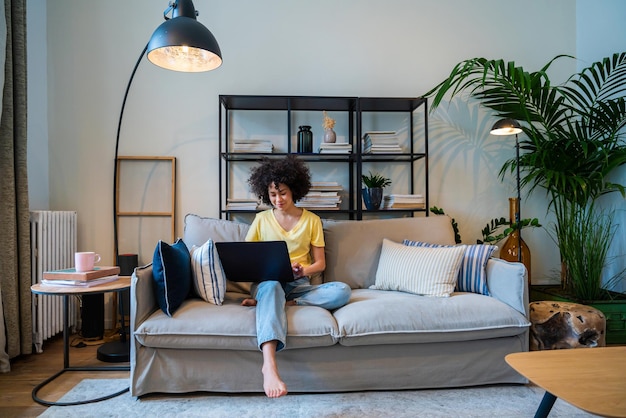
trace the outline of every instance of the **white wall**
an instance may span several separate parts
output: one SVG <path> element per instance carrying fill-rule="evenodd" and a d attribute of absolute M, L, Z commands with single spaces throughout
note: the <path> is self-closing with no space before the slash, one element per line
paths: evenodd
<path fill-rule="evenodd" d="M 27 48 L 28 90 L 27 94 L 28 118 L 27 123 L 28 141 L 27 145 L 28 159 L 29 197 L 30 209 L 35 210 L 44 210 L 49 209 L 50 200 L 48 179 L 49 175 L 48 146 L 47 85 L 47 44 L 46 40 L 47 32 L 46 0 L 27 0 Z"/>
<path fill-rule="evenodd" d="M 513 60 L 528 69 L 537 69 L 557 54 L 577 54 L 577 4 L 568 0 L 526 0 L 522 6 L 514 0 L 441 0 L 339 1 L 291 2 L 276 0 L 194 1 L 201 22 L 208 27 L 220 43 L 225 63 L 216 71 L 198 74 L 182 74 L 157 68 L 145 59 L 139 67 L 128 100 L 122 131 L 120 155 L 170 155 L 178 158 L 178 235 L 182 235 L 183 214 L 190 213 L 219 217 L 217 204 L 218 94 L 398 96 L 420 96 L 444 78 L 456 62 L 476 56 Z M 47 37 L 47 89 L 35 83 L 34 100 L 47 101 L 49 173 L 45 167 L 31 177 L 31 183 L 49 175 L 49 208 L 79 210 L 79 250 L 97 250 L 109 264 L 113 261 L 112 205 L 114 141 L 121 102 L 133 66 L 153 30 L 160 24 L 168 1 L 140 0 L 126 1 L 56 0 L 47 4 L 47 29 L 29 26 L 39 40 Z M 497 179 L 502 162 L 514 155 L 514 146 L 487 134 L 495 119 L 471 104 L 455 101 L 431 116 L 431 201 L 458 220 L 464 242 L 473 243 L 488 220 L 508 214 L 508 196 L 514 196 L 514 178 Z M 558 267 L 558 252 L 544 230 L 533 230 L 524 235 L 533 252 L 533 278 L 544 278 Z M 538 195 L 523 204 L 523 217 L 545 218 L 546 204 Z M 577 69 L 573 61 L 556 66 L 555 80 L 561 80 Z M 623 2 L 587 1 L 579 5 L 624 10 Z M 30 115 L 38 123 L 45 123 L 46 114 L 40 110 Z M 40 159 L 47 150 L 34 150 L 30 161 Z M 46 50 L 43 46 L 29 44 L 29 51 Z M 29 0 L 44 8 L 43 0 Z M 36 69 L 30 76 L 42 74 Z"/>
<path fill-rule="evenodd" d="M 592 0 L 577 0 L 577 41 L 576 56 L 580 59 L 579 68 L 584 68 L 595 62 L 616 52 L 626 51 L 626 27 L 623 23 L 626 16 L 626 3 L 622 0 L 603 0 L 599 2 Z M 615 222 L 618 226 L 611 250 L 609 254 L 609 263 L 605 272 L 605 282 L 613 276 L 626 269 L 626 200 L 617 192 L 604 200 L 605 206 L 611 209 L 616 209 Z M 617 183 L 626 184 L 626 166 L 622 166 L 613 173 L 610 180 Z M 626 280 L 622 280 L 614 289 L 622 292 L 626 291 Z"/>

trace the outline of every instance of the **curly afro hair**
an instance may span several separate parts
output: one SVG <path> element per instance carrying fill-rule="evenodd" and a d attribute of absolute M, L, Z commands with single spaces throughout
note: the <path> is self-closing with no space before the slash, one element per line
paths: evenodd
<path fill-rule="evenodd" d="M 269 186 L 273 184 L 277 185 L 282 183 L 288 186 L 291 191 L 294 202 L 296 202 L 303 198 L 309 191 L 311 186 L 311 178 L 309 168 L 304 162 L 293 155 L 289 155 L 282 159 L 273 159 L 263 158 L 258 166 L 252 168 L 250 176 L 248 180 L 252 192 L 261 199 L 264 204 L 271 204 L 268 191 Z"/>

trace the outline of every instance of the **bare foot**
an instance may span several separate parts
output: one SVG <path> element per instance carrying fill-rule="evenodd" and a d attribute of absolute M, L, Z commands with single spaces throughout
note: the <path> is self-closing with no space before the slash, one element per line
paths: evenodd
<path fill-rule="evenodd" d="M 270 367 L 263 367 L 262 371 L 264 378 L 264 382 L 263 386 L 267 397 L 272 398 L 277 398 L 286 395 L 288 392 L 285 384 L 280 377 L 276 368 Z"/>
<path fill-rule="evenodd" d="M 254 299 L 250 298 L 246 298 L 241 302 L 241 306 L 255 306 L 257 305 L 257 301 Z"/>
<path fill-rule="evenodd" d="M 296 305 L 296 301 L 294 300 L 290 300 L 285 303 L 285 306 L 294 306 Z"/>

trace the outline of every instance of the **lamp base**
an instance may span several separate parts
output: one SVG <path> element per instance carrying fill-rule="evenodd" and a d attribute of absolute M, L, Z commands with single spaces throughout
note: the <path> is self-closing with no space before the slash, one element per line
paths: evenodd
<path fill-rule="evenodd" d="M 124 362 L 128 362 L 130 358 L 130 341 L 128 340 L 124 342 L 119 341 L 115 341 L 106 343 L 100 346 L 97 351 L 97 359 L 104 362 L 117 363 Z"/>

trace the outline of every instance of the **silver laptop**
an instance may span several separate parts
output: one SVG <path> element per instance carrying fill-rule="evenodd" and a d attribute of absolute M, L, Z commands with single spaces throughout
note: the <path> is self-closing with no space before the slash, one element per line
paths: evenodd
<path fill-rule="evenodd" d="M 259 282 L 273 280 L 283 283 L 289 282 L 295 279 L 293 272 L 286 242 L 282 241 L 256 241 L 254 242 L 215 242 L 216 248 L 227 280 L 238 282 Z"/>

